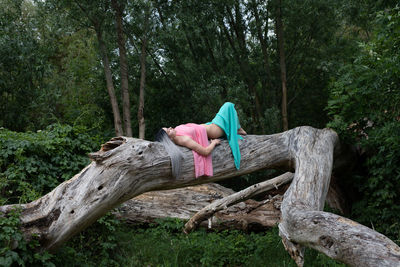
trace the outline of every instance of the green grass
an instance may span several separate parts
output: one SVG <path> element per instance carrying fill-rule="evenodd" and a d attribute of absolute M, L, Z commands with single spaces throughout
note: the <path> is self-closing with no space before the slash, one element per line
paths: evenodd
<path fill-rule="evenodd" d="M 74 238 L 59 254 L 57 266 L 253 266 L 297 266 L 285 250 L 278 235 L 278 229 L 274 228 L 264 233 L 251 233 L 247 234 L 236 230 L 228 230 L 220 232 L 208 232 L 201 230 L 186 235 L 182 233 L 183 222 L 171 219 L 162 221 L 159 225 L 146 228 L 132 228 L 122 223 L 110 233 L 103 231 L 98 235 L 96 240 L 100 240 L 102 235 L 113 234 L 116 246 L 108 248 L 100 243 L 96 245 L 92 243 L 88 248 L 81 246 L 70 247 L 71 242 L 85 244 L 88 238 L 83 236 Z M 305 255 L 305 266 L 346 266 L 308 248 Z M 93 245 L 102 250 L 94 253 L 87 250 L 94 250 Z"/>
<path fill-rule="evenodd" d="M 271 232 L 255 234 L 255 233 L 246 234 L 240 231 L 206 232 L 202 230 L 186 235 L 179 233 L 175 233 L 159 228 L 152 228 L 145 230 L 132 230 L 129 234 L 125 235 L 125 239 L 121 248 L 121 255 L 126 261 L 127 266 L 272 266 L 296 266 L 294 262 L 285 250 L 278 235 L 278 230 L 274 228 Z M 345 266 L 339 264 L 323 255 L 307 249 L 305 260 L 307 266 Z M 124 240 L 123 235 L 120 240 Z"/>

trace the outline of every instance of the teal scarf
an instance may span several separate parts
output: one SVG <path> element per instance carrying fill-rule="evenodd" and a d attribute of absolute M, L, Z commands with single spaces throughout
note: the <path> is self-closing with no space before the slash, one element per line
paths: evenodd
<path fill-rule="evenodd" d="M 237 114 L 233 103 L 227 102 L 223 104 L 223 105 L 215 117 L 212 121 L 206 124 L 215 124 L 222 128 L 225 133 L 233 155 L 235 165 L 238 170 L 240 169 L 240 162 L 241 158 L 239 146 L 238 141 L 240 139 L 244 139 L 239 135 L 237 133 L 237 129 L 241 128 Z"/>

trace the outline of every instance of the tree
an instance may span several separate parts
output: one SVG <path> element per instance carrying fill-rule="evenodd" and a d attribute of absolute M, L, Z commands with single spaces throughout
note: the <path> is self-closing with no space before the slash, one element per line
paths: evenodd
<path fill-rule="evenodd" d="M 258 169 L 278 167 L 296 170 L 293 181 L 285 195 L 281 206 L 282 218 L 280 225 L 280 233 L 287 248 L 298 264 L 302 265 L 302 245 L 314 248 L 333 258 L 355 266 L 391 266 L 399 262 L 400 248 L 388 238 L 366 227 L 334 214 L 322 211 L 328 189 L 334 158 L 334 150 L 338 145 L 338 136 L 330 129 L 319 130 L 309 127 L 300 127 L 282 133 L 269 136 L 247 136 L 244 142 L 239 142 L 243 156 L 241 169 L 236 171 L 226 141 L 213 152 L 214 176 L 195 179 L 193 172 L 193 160 L 185 160 L 183 167 L 182 179 L 178 180 L 172 179 L 170 160 L 161 144 L 137 139 L 119 137 L 113 139 L 102 146 L 102 150 L 91 155 L 93 162 L 70 180 L 61 184 L 51 192 L 36 201 L 27 204 L 17 205 L 21 210 L 22 229 L 29 238 L 33 233 L 38 237 L 44 249 L 53 250 L 62 245 L 66 240 L 92 223 L 113 207 L 139 194 L 152 190 L 169 189 L 213 181 L 251 172 Z M 15 208 L 15 205 L 1 206 L 0 211 L 6 214 Z M 190 150 L 182 147 L 187 159 L 192 159 Z"/>
<path fill-rule="evenodd" d="M 38 30 L 40 25 L 35 6 L 30 2 L 26 2 L 21 0 L 15 1 L 4 0 L 0 2 L 0 24 L 2 29 L 0 35 L 0 125 L 14 130 L 35 129 L 35 123 L 40 127 L 52 120 L 51 116 L 39 120 L 38 117 L 41 112 L 48 113 L 53 113 L 51 103 L 54 95 L 47 92 L 43 85 L 50 68 L 47 58 L 51 54 L 53 49 L 40 39 L 41 34 Z M 52 99 L 48 102 L 45 100 Z"/>
<path fill-rule="evenodd" d="M 140 65 L 140 77 L 139 100 L 138 111 L 137 115 L 139 127 L 139 138 L 144 139 L 145 137 L 145 129 L 144 108 L 144 102 L 145 104 L 144 97 L 145 92 L 146 74 L 146 65 L 147 47 L 149 30 L 150 18 L 152 12 L 148 2 L 144 4 L 143 33 L 141 39 Z"/>
<path fill-rule="evenodd" d="M 114 121 L 115 134 L 119 136 L 123 135 L 122 123 L 119 109 L 114 87 L 108 54 L 108 50 L 105 43 L 104 38 L 104 29 L 103 29 L 108 9 L 109 10 L 108 1 L 104 1 L 99 4 L 99 3 L 94 4 L 94 5 L 87 2 L 80 2 L 76 1 L 72 2 L 62 2 L 60 8 L 67 8 L 71 10 L 71 15 L 73 20 L 79 20 L 82 13 L 85 17 L 82 23 L 87 27 L 91 27 L 95 30 L 98 42 L 100 55 L 101 55 L 107 87 L 110 99 Z"/>
<path fill-rule="evenodd" d="M 277 7 L 276 24 L 275 22 L 276 29 L 276 33 L 278 45 L 280 64 L 280 68 L 282 88 L 282 101 L 281 105 L 282 121 L 283 129 L 284 131 L 288 130 L 288 126 L 287 103 L 287 92 L 286 69 L 285 55 L 284 40 L 284 34 L 282 20 L 282 5 L 281 0 L 278 0 Z"/>
<path fill-rule="evenodd" d="M 128 66 L 126 56 L 126 44 L 123 27 L 123 16 L 125 5 L 124 1 L 111 0 L 111 4 L 115 12 L 115 24 L 117 32 L 118 46 L 119 50 L 120 70 L 121 86 L 122 96 L 123 118 L 124 132 L 127 137 L 132 137 L 131 117 L 128 79 Z"/>

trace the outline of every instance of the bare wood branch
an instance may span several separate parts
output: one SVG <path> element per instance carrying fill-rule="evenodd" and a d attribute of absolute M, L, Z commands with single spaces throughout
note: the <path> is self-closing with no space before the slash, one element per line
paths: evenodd
<path fill-rule="evenodd" d="M 196 229 L 197 225 L 203 221 L 209 218 L 216 212 L 226 208 L 239 202 L 241 202 L 261 193 L 265 192 L 273 188 L 277 188 L 277 187 L 290 181 L 293 177 L 292 173 L 288 172 L 275 178 L 253 185 L 243 190 L 238 192 L 219 200 L 215 201 L 198 212 L 185 224 L 184 232 L 188 233 Z"/>

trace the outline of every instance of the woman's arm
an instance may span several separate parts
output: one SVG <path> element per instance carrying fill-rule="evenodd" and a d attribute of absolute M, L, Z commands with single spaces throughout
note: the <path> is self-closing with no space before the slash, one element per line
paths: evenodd
<path fill-rule="evenodd" d="M 187 136 L 178 136 L 180 137 L 176 137 L 174 141 L 178 145 L 186 147 L 195 151 L 201 155 L 206 156 L 208 156 L 212 151 L 215 147 L 216 145 L 220 144 L 221 141 L 218 139 L 212 139 L 210 144 L 206 147 L 204 147 L 196 142 L 194 140 Z"/>

